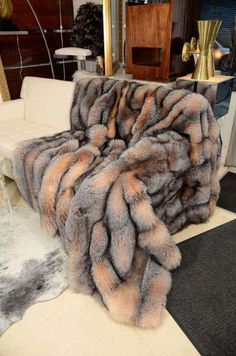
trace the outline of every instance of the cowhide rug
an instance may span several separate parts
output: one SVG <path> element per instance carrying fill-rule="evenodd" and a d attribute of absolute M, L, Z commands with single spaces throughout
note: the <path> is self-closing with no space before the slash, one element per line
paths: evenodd
<path fill-rule="evenodd" d="M 38 215 L 29 208 L 20 206 L 22 207 L 15 208 L 13 213 L 2 216 L 0 208 L 0 335 L 13 323 L 22 318 L 27 308 L 36 302 L 49 300 L 59 295 L 67 286 L 67 258 L 59 238 L 58 237 L 52 238 L 45 235 L 40 228 L 39 219 Z"/>

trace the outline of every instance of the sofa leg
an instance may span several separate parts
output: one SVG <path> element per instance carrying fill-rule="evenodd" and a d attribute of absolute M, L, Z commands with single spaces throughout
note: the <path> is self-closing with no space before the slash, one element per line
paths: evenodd
<path fill-rule="evenodd" d="M 0 167 L 0 191 L 3 198 L 3 204 L 4 208 L 6 206 L 9 212 L 12 213 L 12 208 L 11 206 L 9 197 L 6 185 L 4 176 L 1 171 L 1 164 Z"/>

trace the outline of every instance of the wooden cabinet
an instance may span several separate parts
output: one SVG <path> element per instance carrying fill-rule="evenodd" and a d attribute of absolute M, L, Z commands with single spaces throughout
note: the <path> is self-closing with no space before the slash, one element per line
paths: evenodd
<path fill-rule="evenodd" d="M 199 17 L 200 5 L 200 0 L 196 0 L 194 3 L 187 0 L 171 0 L 170 2 L 157 4 L 135 5 L 126 4 L 126 56 L 125 60 L 126 72 L 132 74 L 135 79 L 154 80 L 168 80 L 172 77 L 176 77 L 188 71 L 190 69 L 182 63 L 181 56 L 183 43 L 191 37 L 196 30 L 196 21 Z"/>

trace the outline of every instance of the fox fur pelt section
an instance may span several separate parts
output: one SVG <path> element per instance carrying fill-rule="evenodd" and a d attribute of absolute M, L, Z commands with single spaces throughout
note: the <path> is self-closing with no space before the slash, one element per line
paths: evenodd
<path fill-rule="evenodd" d="M 76 291 L 93 295 L 102 302 L 117 321 L 146 328 L 158 327 L 166 302 L 166 298 L 171 286 L 171 276 L 169 271 L 179 266 L 181 261 L 180 253 L 171 235 L 190 223 L 200 223 L 206 221 L 213 212 L 219 195 L 219 184 L 217 176 L 220 153 L 219 129 L 210 106 L 203 96 L 183 90 L 175 90 L 162 86 L 143 85 L 135 82 L 118 81 L 105 78 L 83 78 L 76 85 L 71 114 L 71 130 L 51 137 L 46 137 L 21 143 L 16 151 L 13 163 L 16 181 L 25 200 L 40 213 L 42 225 L 52 235 L 59 233 L 64 242 L 69 258 L 71 287 Z"/>

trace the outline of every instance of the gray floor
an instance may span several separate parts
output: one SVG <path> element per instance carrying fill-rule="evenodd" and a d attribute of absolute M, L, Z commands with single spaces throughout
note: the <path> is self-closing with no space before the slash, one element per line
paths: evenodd
<path fill-rule="evenodd" d="M 181 267 L 173 273 L 173 286 L 168 299 L 167 308 L 176 321 L 192 342 L 202 356 L 229 356 L 236 355 L 236 274 L 236 220 L 233 221 L 201 234 L 189 240 L 183 242 L 178 245 L 182 254 L 182 263 Z"/>

